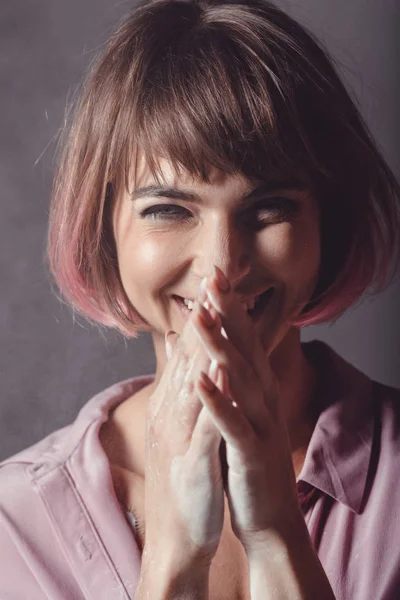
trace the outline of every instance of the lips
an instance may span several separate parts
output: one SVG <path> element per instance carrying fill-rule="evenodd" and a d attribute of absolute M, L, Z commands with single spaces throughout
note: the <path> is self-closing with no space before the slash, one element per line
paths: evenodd
<path fill-rule="evenodd" d="M 187 318 L 191 311 L 185 303 L 183 298 L 179 296 L 175 295 L 173 297 L 177 304 L 179 308 L 185 316 Z"/>
<path fill-rule="evenodd" d="M 259 296 L 256 301 L 254 308 L 250 309 L 247 311 L 253 322 L 257 322 L 263 314 L 265 308 L 267 307 L 274 292 L 274 288 L 270 288 Z M 191 311 L 185 303 L 184 298 L 174 295 L 173 297 L 177 304 L 181 312 L 186 319 L 188 317 Z"/>

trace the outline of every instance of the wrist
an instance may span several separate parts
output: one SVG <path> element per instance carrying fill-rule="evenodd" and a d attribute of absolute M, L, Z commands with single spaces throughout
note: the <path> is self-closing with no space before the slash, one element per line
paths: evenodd
<path fill-rule="evenodd" d="M 165 551 L 158 550 L 153 552 L 145 546 L 142 557 L 140 579 L 136 593 L 135 600 L 151 598 L 153 600 L 208 600 L 208 593 L 210 564 L 207 560 L 199 559 L 188 559 L 183 552 L 179 552 L 172 548 L 167 546 Z"/>
<path fill-rule="evenodd" d="M 313 600 L 323 598 L 327 600 L 334 600 L 334 595 L 327 577 L 312 544 L 302 514 L 300 519 L 295 518 L 268 532 L 264 532 L 263 537 L 258 540 L 258 544 L 250 547 L 246 552 L 248 560 L 251 594 L 251 598 L 266 600 L 275 596 L 266 594 L 265 590 L 274 590 L 280 599 L 301 600 Z"/>
<path fill-rule="evenodd" d="M 258 532 L 247 540 L 246 544 L 243 544 L 247 557 L 249 561 L 256 561 L 259 557 L 263 557 L 271 553 L 285 554 L 289 547 L 292 551 L 300 551 L 306 547 L 312 548 L 311 540 L 301 511 L 296 511 L 287 517 L 265 531 Z"/>

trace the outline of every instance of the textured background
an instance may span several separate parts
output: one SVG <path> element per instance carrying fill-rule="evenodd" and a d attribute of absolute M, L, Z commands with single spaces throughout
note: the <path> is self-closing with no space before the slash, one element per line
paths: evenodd
<path fill-rule="evenodd" d="M 56 136 L 62 124 L 66 102 L 70 98 L 94 54 L 117 22 L 131 8 L 132 3 L 106 0 L 2 0 L 0 8 L 0 283 L 0 365 L 1 385 L 0 408 L 0 459 L 7 457 L 39 439 L 49 432 L 70 422 L 90 396 L 117 381 L 132 375 L 154 372 L 151 338 L 143 333 L 137 341 L 126 342 L 115 332 L 100 332 L 80 319 L 74 319 L 70 310 L 60 302 L 50 284 L 44 261 L 44 248 Z M 310 27 L 326 44 L 337 61 L 346 80 L 361 105 L 365 117 L 396 174 L 400 175 L 399 57 L 400 21 L 396 0 L 333 0 L 287 0 L 279 4 Z M 397 280 L 385 293 L 354 308 L 333 325 L 311 327 L 303 331 L 303 340 L 318 338 L 326 341 L 343 356 L 373 378 L 400 388 L 400 284 Z"/>

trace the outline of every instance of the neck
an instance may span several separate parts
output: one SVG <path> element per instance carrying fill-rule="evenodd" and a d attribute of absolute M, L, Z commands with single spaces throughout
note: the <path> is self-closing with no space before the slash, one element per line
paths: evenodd
<path fill-rule="evenodd" d="M 312 366 L 307 360 L 302 348 L 300 338 L 300 330 L 292 327 L 272 353 L 270 357 L 271 366 L 278 379 L 280 386 L 282 398 L 282 406 L 284 414 L 288 427 L 294 426 L 298 423 L 306 420 L 309 413 L 310 403 L 314 394 L 316 383 L 316 375 Z"/>
<path fill-rule="evenodd" d="M 270 356 L 271 365 L 280 383 L 281 399 L 284 417 L 286 422 L 292 453 L 292 459 L 296 477 L 298 476 L 302 468 L 307 448 L 315 423 L 313 411 L 313 399 L 316 393 L 317 381 L 316 371 L 306 358 L 301 346 L 300 335 L 300 330 L 296 328 L 291 328 L 281 342 Z"/>

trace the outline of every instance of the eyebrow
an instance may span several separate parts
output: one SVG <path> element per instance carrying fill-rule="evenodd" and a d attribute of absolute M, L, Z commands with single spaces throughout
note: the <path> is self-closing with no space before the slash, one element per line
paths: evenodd
<path fill-rule="evenodd" d="M 241 197 L 241 201 L 246 202 L 258 199 L 266 194 L 280 190 L 304 191 L 308 189 L 307 183 L 302 180 L 293 178 L 285 178 L 264 182 L 248 191 Z M 136 189 L 131 195 L 131 200 L 134 201 L 140 198 L 146 198 L 150 197 L 159 198 L 167 198 L 184 201 L 201 203 L 202 197 L 198 194 L 173 187 L 162 187 L 151 185 Z"/>

